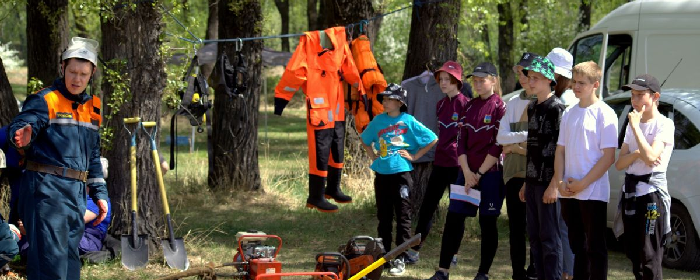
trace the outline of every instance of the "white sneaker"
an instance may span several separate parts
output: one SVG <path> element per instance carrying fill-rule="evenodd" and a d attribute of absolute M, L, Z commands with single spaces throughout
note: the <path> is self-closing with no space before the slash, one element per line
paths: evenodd
<path fill-rule="evenodd" d="M 390 261 L 390 268 L 388 272 L 390 276 L 400 276 L 404 274 L 405 272 L 405 264 L 402 259 L 398 258 L 397 259 Z"/>

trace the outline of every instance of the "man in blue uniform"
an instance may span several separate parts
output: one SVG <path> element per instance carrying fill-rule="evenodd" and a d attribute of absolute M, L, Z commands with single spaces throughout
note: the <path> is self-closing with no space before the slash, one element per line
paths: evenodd
<path fill-rule="evenodd" d="M 78 248 L 84 229 L 83 215 L 86 209 L 86 186 L 89 186 L 90 196 L 99 208 L 98 216 L 92 224 L 98 225 L 104 219 L 108 210 L 106 184 L 101 171 L 99 127 L 101 123 L 99 98 L 88 95 L 85 91 L 96 69 L 98 42 L 74 36 L 68 49 L 63 53 L 61 65 L 63 77 L 54 81 L 53 85 L 27 97 L 21 113 L 10 124 L 8 140 L 25 155 L 26 169 L 22 178 L 22 186 L 19 191 L 18 212 L 26 230 L 29 246 L 27 260 L 27 279 L 80 279 L 80 263 Z"/>

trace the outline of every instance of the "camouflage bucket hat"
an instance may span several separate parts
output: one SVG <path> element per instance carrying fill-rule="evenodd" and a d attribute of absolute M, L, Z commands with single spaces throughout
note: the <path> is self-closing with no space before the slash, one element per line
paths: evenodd
<path fill-rule="evenodd" d="M 550 80 L 552 86 L 556 85 L 555 74 L 555 67 L 553 63 L 548 59 L 539 55 L 535 55 L 530 65 L 524 67 L 524 70 L 540 73 L 546 78 Z"/>

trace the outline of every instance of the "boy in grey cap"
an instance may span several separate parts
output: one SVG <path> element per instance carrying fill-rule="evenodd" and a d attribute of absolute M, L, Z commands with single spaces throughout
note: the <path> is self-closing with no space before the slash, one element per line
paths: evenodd
<path fill-rule="evenodd" d="M 618 228 L 618 217 L 620 215 L 625 236 L 624 242 L 626 254 L 632 263 L 632 272 L 636 279 L 663 279 L 662 270 L 663 245 L 667 234 L 671 231 L 670 222 L 670 207 L 671 201 L 667 186 L 666 173 L 674 145 L 675 126 L 673 121 L 659 112 L 657 106 L 661 91 L 658 80 L 648 73 L 637 77 L 629 84 L 622 87 L 623 90 L 631 90 L 631 104 L 634 109 L 628 115 L 629 123 L 616 165 L 617 170 L 626 170 L 625 183 L 621 196 L 615 228 Z M 615 231 L 616 236 L 623 233 Z"/>

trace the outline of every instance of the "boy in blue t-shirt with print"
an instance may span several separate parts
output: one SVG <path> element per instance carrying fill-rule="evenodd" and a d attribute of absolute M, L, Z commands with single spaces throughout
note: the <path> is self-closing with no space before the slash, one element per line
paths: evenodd
<path fill-rule="evenodd" d="M 400 245 L 410 238 L 411 221 L 410 217 L 411 205 L 408 193 L 413 184 L 410 173 L 413 169 L 411 161 L 419 158 L 431 149 L 437 142 L 437 136 L 433 132 L 407 113 L 406 98 L 407 92 L 400 86 L 392 83 L 388 85 L 385 91 L 379 94 L 377 98 L 385 108 L 384 113 L 377 116 L 370 122 L 361 136 L 364 148 L 373 160 L 371 168 L 375 173 L 374 187 L 378 222 L 378 233 L 387 252 L 391 249 L 392 237 L 392 225 L 394 213 L 397 220 L 396 245 Z M 388 274 L 393 275 L 400 275 L 404 273 L 403 255 L 393 262 Z"/>

